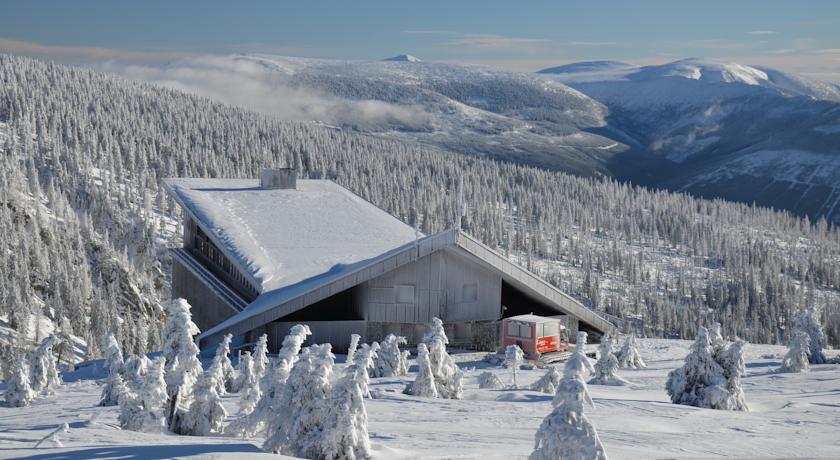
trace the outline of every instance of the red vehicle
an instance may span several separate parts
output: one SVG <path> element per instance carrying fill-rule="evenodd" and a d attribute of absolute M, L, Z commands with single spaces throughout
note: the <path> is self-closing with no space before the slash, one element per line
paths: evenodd
<path fill-rule="evenodd" d="M 528 314 L 503 319 L 503 347 L 514 344 L 519 346 L 526 355 L 528 359 L 539 360 L 543 354 L 563 352 L 569 348 L 569 341 L 568 330 L 559 319 Z"/>

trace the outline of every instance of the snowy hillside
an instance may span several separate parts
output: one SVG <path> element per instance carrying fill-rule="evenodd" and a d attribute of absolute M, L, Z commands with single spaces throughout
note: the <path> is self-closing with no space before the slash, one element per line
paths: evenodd
<path fill-rule="evenodd" d="M 620 369 L 620 374 L 632 383 L 626 387 L 588 386 L 595 405 L 584 412 L 596 428 L 610 458 L 702 458 L 719 457 L 742 458 L 835 458 L 840 447 L 836 434 L 840 427 L 840 409 L 836 403 L 836 383 L 840 378 L 840 365 L 814 365 L 808 373 L 792 374 L 776 373 L 784 347 L 749 344 L 746 349 L 746 374 L 742 380 L 749 413 L 695 408 L 670 403 L 664 389 L 667 372 L 681 365 L 691 343 L 684 341 L 645 339 L 640 341 L 640 353 L 650 366 L 646 369 Z M 407 377 L 371 379 L 372 399 L 364 399 L 374 459 L 447 458 L 518 459 L 530 455 L 538 425 L 551 409 L 551 396 L 527 389 L 479 390 L 476 377 L 485 370 L 493 373 L 507 386 L 511 381 L 511 371 L 483 363 L 480 354 L 453 355 L 465 371 L 464 400 L 427 399 L 400 394 L 406 383 L 414 378 L 416 367 L 413 360 Z M 124 458 L 131 456 L 150 458 L 282 458 L 260 453 L 261 438 L 211 436 L 193 437 L 120 431 L 115 407 L 96 407 L 102 386 L 94 379 L 104 377 L 100 362 L 84 366 L 76 373 L 63 375 L 66 384 L 54 395 L 37 400 L 31 407 L 19 408 L 0 407 L 4 430 L 0 435 L 0 457 L 37 459 L 50 458 Z M 33 445 L 62 423 L 69 423 L 69 432 L 60 436 L 61 448 L 47 442 L 37 449 Z M 517 380 L 524 389 L 544 374 L 543 370 L 522 370 Z M 230 414 L 236 414 L 239 394 L 226 395 L 223 402 Z"/>
<path fill-rule="evenodd" d="M 768 68 L 708 60 L 686 59 L 662 65 L 636 67 L 610 62 L 583 63 L 542 70 L 540 74 L 552 80 L 564 82 L 609 107 L 608 125 L 626 134 L 622 140 L 632 147 L 612 163 L 611 171 L 618 176 L 639 183 L 683 191 L 707 197 L 721 197 L 785 209 L 814 218 L 825 216 L 834 221 L 840 220 L 838 174 L 840 159 L 840 89 L 836 85 L 811 80 Z"/>

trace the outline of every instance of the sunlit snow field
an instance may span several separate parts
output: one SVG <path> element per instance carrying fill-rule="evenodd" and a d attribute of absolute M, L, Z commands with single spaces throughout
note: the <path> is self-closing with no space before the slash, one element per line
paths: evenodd
<path fill-rule="evenodd" d="M 753 344 L 746 348 L 747 374 L 742 381 L 750 412 L 730 412 L 671 405 L 663 388 L 668 372 L 681 364 L 691 342 L 675 340 L 641 339 L 640 352 L 649 365 L 647 369 L 620 371 L 632 384 L 625 387 L 588 386 L 596 405 L 586 409 L 611 458 L 840 458 L 840 365 L 813 365 L 810 372 L 799 374 L 776 374 L 785 347 Z M 525 389 L 513 390 L 480 390 L 475 378 L 486 369 L 497 373 L 504 383 L 511 383 L 510 371 L 481 362 L 481 352 L 455 355 L 466 376 L 463 401 L 424 399 L 401 394 L 403 386 L 414 377 L 373 379 L 371 389 L 373 399 L 366 400 L 371 440 L 375 459 L 418 458 L 510 459 L 526 457 L 532 451 L 534 433 L 550 408 L 551 396 Z M 0 457 L 34 459 L 179 458 L 281 458 L 260 452 L 261 439 L 157 435 L 119 430 L 116 407 L 97 407 L 101 387 L 91 377 L 96 366 L 87 366 L 75 374 L 64 375 L 66 383 L 55 396 L 39 398 L 30 408 L 0 407 Z M 62 448 L 50 447 L 34 448 L 35 443 L 64 421 L 70 425 L 70 432 L 61 436 Z M 527 387 L 543 374 L 544 370 L 520 371 L 519 387 Z M 224 397 L 229 413 L 236 414 L 238 395 Z"/>

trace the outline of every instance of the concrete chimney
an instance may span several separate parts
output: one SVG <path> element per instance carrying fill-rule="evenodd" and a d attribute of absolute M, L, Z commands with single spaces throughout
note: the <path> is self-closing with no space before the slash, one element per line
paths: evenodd
<path fill-rule="evenodd" d="M 293 168 L 287 168 L 275 169 L 263 168 L 260 172 L 260 187 L 263 189 L 296 189 L 296 170 Z"/>

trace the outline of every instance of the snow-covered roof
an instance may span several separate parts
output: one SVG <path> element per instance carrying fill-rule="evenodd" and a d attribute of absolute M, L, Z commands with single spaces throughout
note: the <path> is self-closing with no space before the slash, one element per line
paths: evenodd
<path fill-rule="evenodd" d="M 257 179 L 207 179 L 179 178 L 163 180 L 165 185 L 180 204 L 196 219 L 198 224 L 229 258 L 254 284 L 263 294 L 293 286 L 313 277 L 339 273 L 359 263 L 382 255 L 415 240 L 414 229 L 346 189 L 330 181 L 320 180 L 298 180 L 296 189 L 261 189 Z"/>
<path fill-rule="evenodd" d="M 556 322 L 561 321 L 555 317 L 550 317 L 542 316 L 531 314 L 525 314 L 505 318 L 511 320 L 523 322 L 536 323 Z"/>

